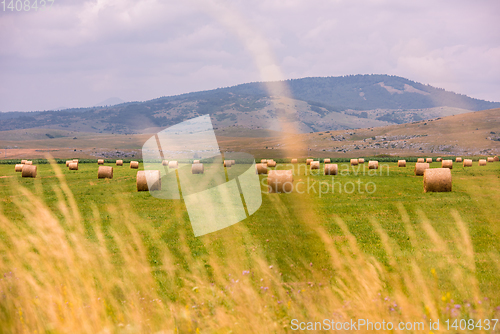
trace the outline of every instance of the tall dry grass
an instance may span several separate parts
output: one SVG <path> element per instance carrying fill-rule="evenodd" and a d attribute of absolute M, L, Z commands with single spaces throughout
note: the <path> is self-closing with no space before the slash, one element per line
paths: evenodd
<path fill-rule="evenodd" d="M 108 231 L 96 230 L 97 241 L 89 239 L 84 230 L 84 223 L 75 200 L 58 167 L 54 165 L 60 183 L 54 189 L 58 197 L 58 210 L 51 210 L 42 198 L 21 187 L 17 189 L 21 195 L 13 198 L 24 218 L 14 221 L 0 212 L 0 333 L 229 333 L 273 333 L 290 332 L 291 320 L 308 321 L 367 319 L 373 322 L 415 322 L 451 318 L 480 319 L 498 317 L 494 308 L 481 294 L 477 279 L 472 243 L 466 225 L 456 212 L 452 212 L 456 225 L 453 242 L 462 246 L 452 249 L 435 230 L 422 212 L 420 225 L 412 225 L 403 205 L 398 206 L 402 220 L 413 246 L 414 253 L 403 253 L 377 221 L 371 220 L 384 248 L 388 265 L 363 252 L 345 223 L 338 217 L 331 217 L 344 233 L 340 236 L 332 236 L 320 227 L 314 228 L 330 254 L 331 270 L 308 264 L 308 281 L 299 273 L 294 281 L 285 281 L 278 267 L 268 262 L 243 224 L 236 225 L 229 239 L 222 234 L 204 236 L 203 242 L 209 254 L 200 260 L 192 257 L 183 234 L 178 241 L 189 268 L 179 266 L 166 247 L 160 248 L 162 262 L 158 265 L 150 266 L 144 234 L 154 243 L 160 238 L 152 227 L 128 210 L 125 203 L 108 206 L 111 222 Z M 224 259 L 214 255 L 217 242 L 221 237 L 230 251 Z M 442 278 L 452 282 L 456 289 L 448 292 L 440 287 Z M 92 220 L 99 221 L 99 212 L 95 207 Z M 432 253 L 431 264 L 424 251 L 427 247 Z M 425 231 L 426 238 L 417 236 L 417 230 Z"/>

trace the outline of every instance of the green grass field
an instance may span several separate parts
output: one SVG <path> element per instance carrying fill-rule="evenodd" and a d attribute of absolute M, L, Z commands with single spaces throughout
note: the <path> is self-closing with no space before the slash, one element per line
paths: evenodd
<path fill-rule="evenodd" d="M 78 171 L 70 171 L 63 166 L 39 165 L 37 179 L 21 178 L 12 165 L 0 165 L 1 218 L 0 233 L 0 272 L 4 277 L 0 286 L 4 294 L 4 302 L 0 302 L 0 321 L 5 324 L 0 333 L 45 331 L 60 332 L 90 332 L 106 327 L 113 333 L 132 328 L 140 333 L 168 329 L 183 332 L 288 332 L 291 319 L 360 318 L 407 320 L 492 317 L 499 317 L 500 292 L 500 162 L 490 163 L 485 167 L 464 168 L 456 162 L 453 169 L 453 191 L 449 193 L 424 193 L 422 178 L 413 175 L 414 162 L 400 169 L 395 162 L 383 162 L 377 172 L 368 170 L 367 162 L 360 169 L 340 163 L 338 176 L 312 175 L 303 164 L 295 165 L 294 183 L 306 182 L 291 194 L 267 194 L 265 176 L 260 176 L 263 191 L 261 208 L 252 216 L 226 229 L 196 238 L 193 233 L 183 201 L 156 199 L 147 192 L 137 192 L 135 182 L 136 170 L 114 166 L 114 179 L 97 179 L 97 164 L 81 163 Z M 35 308 L 37 297 L 47 306 L 46 312 Z M 279 164 L 276 169 L 290 169 L 293 165 Z M 430 168 L 441 167 L 435 161 Z"/>

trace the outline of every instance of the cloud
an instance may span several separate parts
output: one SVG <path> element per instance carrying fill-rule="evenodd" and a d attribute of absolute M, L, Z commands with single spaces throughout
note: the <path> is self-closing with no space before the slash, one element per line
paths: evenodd
<path fill-rule="evenodd" d="M 36 110 L 67 106 L 89 106 L 113 96 L 126 100 L 143 100 L 169 95 L 233 85 L 251 81 L 312 76 L 331 76 L 364 73 L 389 73 L 483 99 L 500 101 L 500 66 L 498 61 L 500 53 L 500 32 L 497 21 L 500 5 L 499 1 L 412 1 L 384 0 L 360 1 L 292 0 L 221 1 L 216 0 L 179 2 L 154 0 L 56 1 L 49 12 L 0 12 L 0 110 Z"/>

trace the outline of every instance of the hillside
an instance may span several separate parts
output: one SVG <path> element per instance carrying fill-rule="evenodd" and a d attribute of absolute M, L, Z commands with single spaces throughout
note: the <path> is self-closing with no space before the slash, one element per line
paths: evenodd
<path fill-rule="evenodd" d="M 351 130 L 326 131 L 293 135 L 292 141 L 303 143 L 306 150 L 298 151 L 290 151 L 283 141 L 284 133 L 260 129 L 248 129 L 236 126 L 215 130 L 221 151 L 243 151 L 248 152 L 259 158 L 283 158 L 293 156 L 298 158 L 313 157 L 352 157 L 381 155 L 406 156 L 452 156 L 456 155 L 471 156 L 500 155 L 500 109 L 492 109 L 413 123 Z M 28 130 L 0 131 L 0 158 L 43 158 L 47 152 L 58 158 L 80 157 L 85 158 L 107 157 L 141 158 L 141 147 L 151 134 L 100 134 L 60 130 L 30 129 Z"/>
<path fill-rule="evenodd" d="M 479 100 L 418 83 L 400 77 L 383 75 L 357 75 L 341 77 L 291 79 L 285 82 L 290 92 L 298 131 L 304 133 L 320 131 L 376 127 L 417 121 L 480 110 L 500 107 L 500 103 Z M 97 133 L 151 133 L 166 127 L 200 115 L 210 114 L 215 128 L 231 127 L 235 125 L 251 129 L 263 128 L 272 129 L 280 110 L 276 102 L 279 96 L 286 96 L 286 92 L 280 90 L 284 83 L 250 83 L 231 87 L 160 98 L 148 101 L 125 103 L 108 107 L 99 107 L 23 113 L 0 113 L 0 131 L 20 129 L 41 128 Z M 271 95 L 266 87 L 278 95 Z"/>
<path fill-rule="evenodd" d="M 440 118 L 404 124 L 352 130 L 328 131 L 295 135 L 293 142 L 302 142 L 308 151 L 292 152 L 296 157 L 356 157 L 382 155 L 403 156 L 475 156 L 500 155 L 500 108 Z M 231 151 L 246 150 L 259 157 L 286 157 L 289 151 L 281 136 L 237 141 L 232 132 L 228 130 L 218 136 L 219 142 L 224 150 Z"/>

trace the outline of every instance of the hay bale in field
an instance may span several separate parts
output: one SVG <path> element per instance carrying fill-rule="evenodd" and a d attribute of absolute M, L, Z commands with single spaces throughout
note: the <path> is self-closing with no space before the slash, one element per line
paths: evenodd
<path fill-rule="evenodd" d="M 358 164 L 358 159 L 351 159 L 350 161 L 350 165 L 353 166 L 357 166 Z"/>
<path fill-rule="evenodd" d="M 324 167 L 324 175 L 337 175 L 338 173 L 338 166 L 337 164 L 333 164 L 329 163 L 331 164 L 325 164 Z"/>
<path fill-rule="evenodd" d="M 22 167 L 23 169 L 24 164 L 16 164 L 15 167 L 15 172 L 22 172 Z"/>
<path fill-rule="evenodd" d="M 442 164 L 441 168 L 444 168 L 453 169 L 453 162 L 450 158 L 450 160 L 444 160 L 443 159 Z"/>
<path fill-rule="evenodd" d="M 21 164 L 24 164 L 28 161 L 24 159 L 22 161 L 21 159 Z"/>
<path fill-rule="evenodd" d="M 99 164 L 97 165 L 103 165 L 104 163 L 104 159 L 98 159 L 97 163 Z"/>
<path fill-rule="evenodd" d="M 33 164 L 31 160 L 30 162 L 29 160 L 25 162 L 25 165 L 32 165 Z"/>
<path fill-rule="evenodd" d="M 224 160 L 223 164 L 225 168 L 226 167 L 231 167 L 232 163 L 231 164 L 231 160 Z"/>
<path fill-rule="evenodd" d="M 168 160 L 162 160 L 162 166 L 168 166 L 169 162 Z"/>
<path fill-rule="evenodd" d="M 314 159 L 306 159 L 306 165 L 310 165 L 313 160 Z"/>
<path fill-rule="evenodd" d="M 417 161 L 417 163 L 425 163 L 425 159 L 423 158 L 418 158 Z"/>
<path fill-rule="evenodd" d="M 455 162 L 462 162 L 462 158 L 460 157 L 456 157 Z"/>
<path fill-rule="evenodd" d="M 464 159 L 463 163 L 463 167 L 472 167 L 472 163 L 473 163 L 472 159 Z"/>
<path fill-rule="evenodd" d="M 231 165 L 235 165 L 236 163 L 236 161 L 235 160 L 231 160 Z"/>
<path fill-rule="evenodd" d="M 193 164 L 197 164 L 200 163 L 200 160 L 195 160 L 194 159 Z"/>
<path fill-rule="evenodd" d="M 204 165 L 202 163 L 198 163 L 194 164 L 193 162 L 192 167 L 192 174 L 203 174 L 204 172 Z"/>
<path fill-rule="evenodd" d="M 98 169 L 98 179 L 107 178 L 112 179 L 113 177 L 113 167 L 107 166 L 99 166 Z"/>
<path fill-rule="evenodd" d="M 426 161 L 424 162 L 428 163 L 432 163 L 432 161 L 433 163 L 432 158 L 426 158 Z"/>
<path fill-rule="evenodd" d="M 486 166 L 487 164 L 487 160 L 485 159 L 480 159 L 478 163 L 479 166 Z"/>
<path fill-rule="evenodd" d="M 69 168 L 69 164 L 74 162 L 71 160 L 67 160 L 65 163 L 67 168 L 68 166 Z"/>
<path fill-rule="evenodd" d="M 78 159 L 74 159 L 71 161 L 78 163 L 80 161 Z"/>
<path fill-rule="evenodd" d="M 260 163 L 262 164 L 258 164 L 254 165 L 256 166 L 256 174 L 267 174 L 267 164 L 265 163 Z"/>
<path fill-rule="evenodd" d="M 137 191 L 157 191 L 161 190 L 161 175 L 159 170 L 148 170 L 144 171 L 137 171 L 136 181 Z M 151 186 L 149 188 L 148 182 L 148 178 L 150 182 Z"/>
<path fill-rule="evenodd" d="M 293 175 L 291 170 L 270 170 L 268 176 L 267 180 L 268 188 L 269 193 L 290 193 L 293 189 Z"/>
<path fill-rule="evenodd" d="M 331 159 L 327 158 L 328 159 L 324 159 L 324 163 L 327 164 L 327 163 L 331 163 Z"/>
<path fill-rule="evenodd" d="M 133 169 L 138 169 L 139 167 L 139 162 L 137 161 L 131 161 L 130 164 L 130 168 Z"/>
<path fill-rule="evenodd" d="M 310 168 L 311 170 L 316 169 L 320 169 L 320 165 L 319 161 L 312 161 L 310 164 Z"/>
<path fill-rule="evenodd" d="M 177 169 L 178 167 L 178 162 L 176 161 L 169 161 L 168 164 L 168 168 L 171 169 Z"/>
<path fill-rule="evenodd" d="M 493 158 L 495 159 L 493 160 L 498 162 L 499 161 L 499 157 L 497 156 L 496 156 Z"/>
<path fill-rule="evenodd" d="M 22 177 L 36 178 L 37 172 L 37 166 L 25 164 L 26 165 L 23 165 L 21 173 L 22 173 Z"/>
<path fill-rule="evenodd" d="M 358 158 L 358 162 L 359 164 L 363 164 L 365 161 L 365 159 L 363 158 Z"/>
<path fill-rule="evenodd" d="M 398 160 L 398 167 L 406 167 L 406 160 Z"/>
<path fill-rule="evenodd" d="M 487 162 L 494 162 L 494 158 L 492 157 L 488 157 L 487 160 Z"/>
<path fill-rule="evenodd" d="M 267 166 L 270 167 L 276 167 L 276 162 L 272 160 L 267 160 Z"/>
<path fill-rule="evenodd" d="M 119 166 L 123 166 L 123 160 L 116 160 L 116 165 Z"/>
<path fill-rule="evenodd" d="M 294 164 L 294 163 L 298 163 L 298 160 L 296 159 L 291 159 L 291 163 Z"/>
<path fill-rule="evenodd" d="M 78 163 L 74 162 L 71 162 L 68 167 L 69 167 L 69 170 L 78 170 Z"/>
<path fill-rule="evenodd" d="M 424 188 L 424 192 L 448 192 L 452 191 L 452 179 L 451 170 L 448 168 L 435 168 L 431 169 L 425 169 L 423 177 Z"/>
<path fill-rule="evenodd" d="M 261 163 L 267 163 L 267 159 L 261 159 Z"/>
<path fill-rule="evenodd" d="M 416 176 L 423 176 L 425 170 L 430 168 L 429 163 L 416 163 L 414 172 Z"/>
<path fill-rule="evenodd" d="M 442 158 L 438 157 L 436 160 L 436 162 L 441 162 L 444 160 Z"/>
<path fill-rule="evenodd" d="M 368 164 L 369 169 L 377 169 L 379 168 L 379 164 L 378 161 L 369 161 Z"/>

